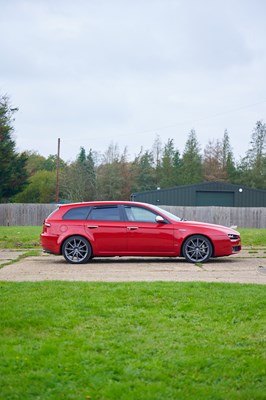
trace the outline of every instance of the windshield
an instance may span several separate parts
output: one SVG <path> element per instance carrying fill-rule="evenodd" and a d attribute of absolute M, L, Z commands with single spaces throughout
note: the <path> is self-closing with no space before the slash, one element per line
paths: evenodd
<path fill-rule="evenodd" d="M 163 215 L 167 218 L 169 218 L 177 222 L 181 221 L 182 219 L 171 213 L 159 207 L 154 205 L 150 205 L 153 209 Z"/>

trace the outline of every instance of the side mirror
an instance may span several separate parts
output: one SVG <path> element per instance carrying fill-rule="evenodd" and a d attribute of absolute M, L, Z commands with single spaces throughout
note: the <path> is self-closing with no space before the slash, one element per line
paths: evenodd
<path fill-rule="evenodd" d="M 155 219 L 157 223 L 165 223 L 165 222 L 164 218 L 158 215 L 157 215 Z"/>

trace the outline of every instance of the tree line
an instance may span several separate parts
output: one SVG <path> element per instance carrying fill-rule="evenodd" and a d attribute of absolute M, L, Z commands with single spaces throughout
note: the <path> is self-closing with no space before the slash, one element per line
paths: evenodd
<path fill-rule="evenodd" d="M 202 151 L 200 144 L 197 138 L 196 132 L 193 128 L 188 134 L 184 150 L 181 154 L 175 143 L 173 138 L 169 138 L 166 143 L 162 143 L 161 138 L 157 136 L 149 149 L 140 148 L 139 152 L 131 161 L 126 148 L 121 151 L 117 143 L 110 143 L 108 147 L 103 153 L 95 152 L 91 148 L 87 150 L 82 146 L 74 161 L 68 163 L 61 159 L 59 163 L 59 202 L 69 201 L 74 202 L 94 200 L 128 200 L 133 192 L 137 192 L 169 187 L 199 183 L 206 181 L 222 181 L 266 190 L 266 124 L 261 121 L 257 121 L 251 135 L 248 152 L 239 160 L 235 160 L 228 131 L 224 131 L 223 138 L 210 140 Z M 16 152 L 13 136 L 14 128 L 14 114 L 18 108 L 11 108 L 8 96 L 0 96 L 0 202 L 50 203 L 55 201 L 56 191 L 57 155 L 52 155 L 45 157 L 34 151 Z"/>

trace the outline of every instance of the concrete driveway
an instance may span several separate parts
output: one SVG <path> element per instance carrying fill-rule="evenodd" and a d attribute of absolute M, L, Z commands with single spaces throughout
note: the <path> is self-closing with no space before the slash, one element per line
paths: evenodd
<path fill-rule="evenodd" d="M 103 258 L 93 259 L 89 264 L 78 265 L 68 264 L 62 256 L 56 256 L 43 253 L 39 256 L 25 258 L 0 269 L 0 281 L 43 281 L 47 280 L 80 281 L 120 282 L 139 281 L 180 281 L 233 282 L 262 284 L 266 284 L 266 248 L 257 250 L 247 249 L 243 250 L 239 255 L 214 259 L 205 264 L 199 266 L 185 262 L 183 258 L 137 258 L 127 257 Z M 24 251 L 0 250 L 0 265 L 17 258 Z"/>

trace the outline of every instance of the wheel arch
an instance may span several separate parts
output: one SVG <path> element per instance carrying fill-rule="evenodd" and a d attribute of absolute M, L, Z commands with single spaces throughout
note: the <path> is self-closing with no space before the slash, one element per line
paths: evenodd
<path fill-rule="evenodd" d="M 184 257 L 184 253 L 183 248 L 184 250 L 184 245 L 187 239 L 194 236 L 200 236 L 208 239 L 209 240 L 212 247 L 212 252 L 211 257 L 215 257 L 215 248 L 213 242 L 213 241 L 208 235 L 200 233 L 191 233 L 183 238 L 181 246 L 180 256 L 183 257 Z"/>
<path fill-rule="evenodd" d="M 76 234 L 70 234 L 66 236 L 61 240 L 60 245 L 60 255 L 62 255 L 63 254 L 62 249 L 64 244 L 66 240 L 74 236 L 79 236 L 87 240 L 91 248 L 91 258 L 92 258 L 94 253 L 93 251 L 93 247 L 92 242 L 86 235 L 82 234 L 78 234 L 80 233 Z"/>

